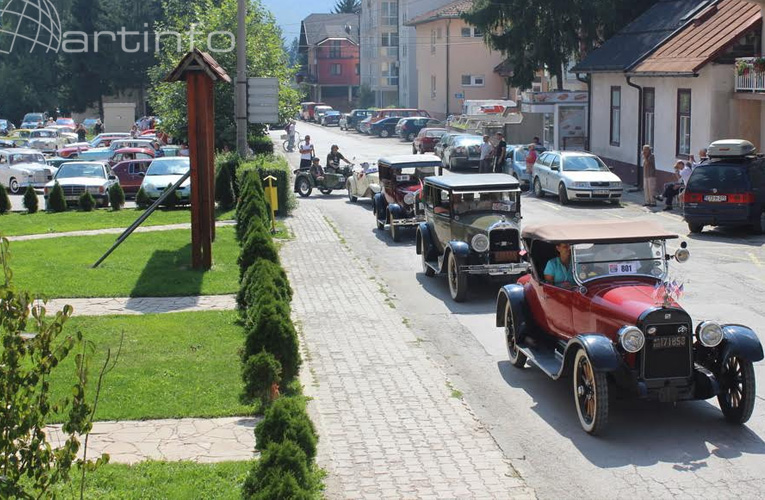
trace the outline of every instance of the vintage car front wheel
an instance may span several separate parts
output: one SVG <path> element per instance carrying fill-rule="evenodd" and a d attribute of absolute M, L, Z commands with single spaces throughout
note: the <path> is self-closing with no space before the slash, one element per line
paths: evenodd
<path fill-rule="evenodd" d="M 577 414 L 583 429 L 590 434 L 596 434 L 604 428 L 607 422 L 608 410 L 608 387 L 605 373 L 595 371 L 585 349 L 579 349 L 575 357 L 573 371 L 573 388 Z"/>
<path fill-rule="evenodd" d="M 517 338 L 511 304 L 509 299 L 506 304 L 505 313 L 505 328 L 506 344 L 510 363 L 517 368 L 523 368 L 525 365 L 527 360 L 527 356 L 519 350 L 517 343 Z"/>
<path fill-rule="evenodd" d="M 393 241 L 396 242 L 400 241 L 400 228 L 399 228 L 393 223 L 394 219 L 392 212 L 389 216 L 390 233 Z"/>
<path fill-rule="evenodd" d="M 467 293 L 467 275 L 459 271 L 457 260 L 453 252 L 450 252 L 448 259 L 448 272 L 447 272 L 451 297 L 456 302 L 462 302 L 465 300 Z"/>
<path fill-rule="evenodd" d="M 18 194 L 20 190 L 20 185 L 16 178 L 10 178 L 9 183 L 9 190 L 11 194 Z"/>
<path fill-rule="evenodd" d="M 346 184 L 346 189 L 348 193 L 348 197 L 350 202 L 352 203 L 356 203 L 358 199 L 353 193 L 352 185 L 351 184 L 349 180 Z"/>
<path fill-rule="evenodd" d="M 425 247 L 424 243 L 421 241 L 417 244 L 420 245 L 421 260 L 423 273 L 428 277 L 434 277 L 435 273 L 434 269 L 427 264 L 428 255 L 427 254 L 427 250 Z"/>
<path fill-rule="evenodd" d="M 720 389 L 718 396 L 718 402 L 727 421 L 738 424 L 742 424 L 748 421 L 753 411 L 755 399 L 755 375 L 752 362 L 731 354 L 724 364 L 719 375 Z"/>

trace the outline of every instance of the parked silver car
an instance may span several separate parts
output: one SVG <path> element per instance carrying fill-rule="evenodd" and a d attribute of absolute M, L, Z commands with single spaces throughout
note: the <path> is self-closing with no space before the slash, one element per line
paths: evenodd
<path fill-rule="evenodd" d="M 597 156 L 589 153 L 574 151 L 548 151 L 540 155 L 534 166 L 532 175 L 534 192 L 539 197 L 543 197 L 547 193 L 557 195 L 561 204 L 567 204 L 571 201 L 594 200 L 610 201 L 619 204 L 623 191 L 623 186 L 620 178 L 611 172 L 604 162 Z"/>
<path fill-rule="evenodd" d="M 45 185 L 44 194 L 46 211 L 49 209 L 49 195 L 56 182 L 62 187 L 67 204 L 78 204 L 79 198 L 86 190 L 90 192 L 98 204 L 104 207 L 109 207 L 109 187 L 119 182 L 116 176 L 112 171 L 108 163 L 97 161 L 73 161 L 62 164 L 52 181 Z"/>
<path fill-rule="evenodd" d="M 52 179 L 56 172 L 56 168 L 46 164 L 45 158 L 39 151 L 31 149 L 14 148 L 12 149 L 0 149 L 0 185 L 7 187 L 12 194 L 17 194 L 26 186 L 31 185 L 36 188 L 42 188 Z"/>

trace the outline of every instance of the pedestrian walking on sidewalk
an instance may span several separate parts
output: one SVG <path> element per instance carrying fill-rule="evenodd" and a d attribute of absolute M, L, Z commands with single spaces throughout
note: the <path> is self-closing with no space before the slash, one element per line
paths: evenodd
<path fill-rule="evenodd" d="M 506 156 L 506 149 L 507 145 L 501 132 L 497 132 L 496 136 L 498 142 L 495 148 L 494 157 L 494 173 L 502 173 L 505 160 Z"/>
<path fill-rule="evenodd" d="M 480 149 L 479 169 L 479 173 L 492 173 L 492 164 L 493 158 L 494 148 L 490 142 L 490 138 L 489 135 L 483 135 L 483 142 Z"/>
<path fill-rule="evenodd" d="M 656 205 L 655 199 L 656 183 L 656 175 L 655 158 L 651 150 L 651 145 L 644 145 L 642 150 L 643 164 L 643 174 L 644 206 L 649 207 L 655 207 Z"/>

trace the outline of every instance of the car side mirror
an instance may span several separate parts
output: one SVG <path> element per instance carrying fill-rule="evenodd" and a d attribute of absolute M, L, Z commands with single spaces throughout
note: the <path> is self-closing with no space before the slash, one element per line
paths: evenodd
<path fill-rule="evenodd" d="M 559 171 L 560 166 L 550 166 L 551 170 L 555 171 Z"/>
<path fill-rule="evenodd" d="M 138 175 L 142 177 L 145 177 L 146 174 L 143 172 L 139 172 Z"/>
<path fill-rule="evenodd" d="M 108 178 L 110 180 L 117 180 L 117 177 L 116 176 L 112 174 L 113 175 L 109 175 Z"/>

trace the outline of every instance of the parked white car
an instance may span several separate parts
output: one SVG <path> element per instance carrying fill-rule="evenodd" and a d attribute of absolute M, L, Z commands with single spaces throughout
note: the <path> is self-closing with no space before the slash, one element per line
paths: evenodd
<path fill-rule="evenodd" d="M 543 197 L 547 193 L 557 195 L 561 204 L 567 204 L 571 201 L 598 200 L 608 201 L 619 204 L 623 191 L 621 179 L 610 171 L 606 164 L 597 156 L 589 153 L 574 151 L 548 151 L 540 155 L 533 168 L 533 178 L 532 183 L 535 194 L 539 197 Z"/>
<path fill-rule="evenodd" d="M 141 186 L 145 193 L 154 201 L 159 198 L 168 185 L 174 185 L 190 168 L 190 159 L 187 157 L 179 157 L 166 157 L 154 159 L 145 174 Z M 190 203 L 191 189 L 191 181 L 189 176 L 176 191 L 180 199 L 180 203 Z"/>
<path fill-rule="evenodd" d="M 114 184 L 118 183 L 118 179 L 106 162 L 88 161 L 71 161 L 61 165 L 53 180 L 45 185 L 44 194 L 46 211 L 49 209 L 49 195 L 56 182 L 62 187 L 67 204 L 77 204 L 81 195 L 87 190 L 96 199 L 96 203 L 106 208 L 109 204 L 109 188 Z"/>
<path fill-rule="evenodd" d="M 361 164 L 354 166 L 352 175 L 346 181 L 346 188 L 348 192 L 348 196 L 350 201 L 355 203 L 360 198 L 366 198 L 373 199 L 375 194 L 381 191 L 377 165 L 374 163 L 363 162 Z"/>
<path fill-rule="evenodd" d="M 28 142 L 30 148 L 36 149 L 45 153 L 53 153 L 57 150 L 63 147 L 70 142 L 67 138 L 63 136 L 60 130 L 51 128 L 44 128 L 32 130 Z"/>
<path fill-rule="evenodd" d="M 53 178 L 57 169 L 46 164 L 44 156 L 37 150 L 17 148 L 11 149 L 0 149 L 0 184 L 8 188 L 11 194 L 17 194 L 31 184 L 35 188 L 42 188 Z"/>

